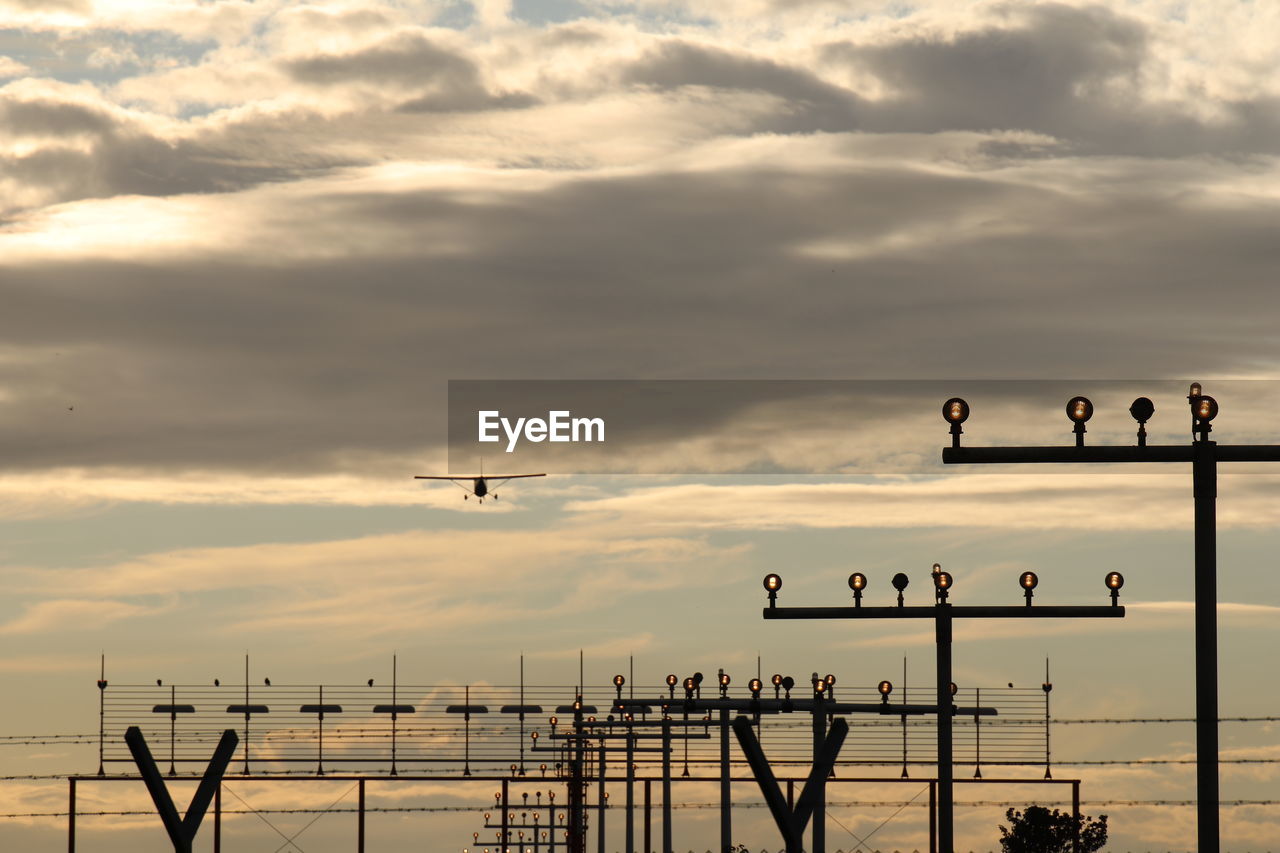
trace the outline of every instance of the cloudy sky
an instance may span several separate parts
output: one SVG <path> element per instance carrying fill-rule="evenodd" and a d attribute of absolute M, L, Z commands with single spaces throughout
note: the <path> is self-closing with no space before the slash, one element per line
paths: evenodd
<path fill-rule="evenodd" d="M 774 397 L 713 423 L 674 412 L 647 451 L 683 476 L 564 474 L 511 486 L 496 505 L 410 479 L 446 467 L 447 382 L 466 379 L 928 380 L 962 389 L 974 406 L 970 440 L 1068 441 L 1062 380 L 1099 401 L 1097 440 L 1127 441 L 1126 400 L 1146 392 L 1157 402 L 1153 436 L 1186 441 L 1178 389 L 1196 378 L 1223 401 L 1218 440 L 1274 441 L 1266 413 L 1279 402 L 1275 275 L 1280 271 L 1280 6 L 1243 0 L 1136 0 L 1107 3 L 813 0 L 0 0 L 0 579 L 1 735 L 93 732 L 99 653 L 114 684 L 232 680 L 246 652 L 279 683 L 362 683 L 399 654 L 402 676 L 417 683 L 513 682 L 520 652 L 534 682 L 571 685 L 583 648 L 588 682 L 602 685 L 634 655 L 638 681 L 696 669 L 827 671 L 868 686 L 912 661 L 921 685 L 931 680 L 931 640 L 917 630 L 761 622 L 761 575 L 781 570 L 789 604 L 826 603 L 858 569 L 881 595 L 896 570 L 923 577 L 936 560 L 956 575 L 958 601 L 1016 604 L 1018 571 L 1039 570 L 1044 599 L 1100 603 L 1104 571 L 1122 568 L 1132 609 L 1123 625 L 967 627 L 958 633 L 956 679 L 967 685 L 1037 684 L 1053 658 L 1055 715 L 1190 717 L 1190 486 L 1186 472 L 923 474 L 947 438 L 935 395 L 902 395 L 856 450 L 844 408 Z M 1277 636 L 1280 480 L 1256 472 L 1222 480 L 1222 715 L 1272 716 L 1280 693 L 1267 677 Z M 1063 760 L 1182 759 L 1194 753 L 1190 725 L 1063 727 L 1055 751 Z M 1193 799 L 1190 766 L 1078 766 L 1086 800 Z M 1191 808 L 1108 807 L 1117 849 L 1185 849 L 1194 837 Z M 4 775 L 93 772 L 92 747 L 3 746 Z M 1280 835 L 1280 806 L 1240 806 L 1223 812 L 1228 850 L 1260 849 Z M 1280 799 L 1274 764 L 1223 765 L 1224 799 Z M 86 823 L 95 850 L 163 850 L 158 822 L 113 825 Z M 4 780 L 7 814 L 64 809 L 64 781 Z M 1270 724 L 1223 724 L 1222 749 L 1239 760 L 1280 756 Z M 3 818 L 0 841 L 43 850 L 65 842 L 60 818 Z M 1001 808 L 961 810 L 959 844 L 994 846 Z M 924 845 L 918 808 L 873 837 L 888 849 Z M 893 811 L 845 808 L 836 816 L 864 836 Z M 744 840 L 774 841 L 768 821 L 749 815 Z M 688 822 L 688 845 L 712 843 L 715 823 Z M 421 824 L 387 822 L 387 838 L 421 837 Z M 117 808 L 129 795 L 94 790 L 88 803 Z M 447 825 L 462 847 L 472 824 Z"/>

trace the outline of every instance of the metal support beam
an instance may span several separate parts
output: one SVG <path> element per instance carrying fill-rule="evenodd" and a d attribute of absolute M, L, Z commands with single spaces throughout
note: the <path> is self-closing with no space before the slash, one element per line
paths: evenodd
<path fill-rule="evenodd" d="M 607 805 L 606 776 L 606 769 L 607 751 L 603 743 L 599 748 L 598 771 L 599 776 L 598 787 L 598 823 L 597 827 L 598 839 L 597 849 L 599 853 L 606 853 L 606 838 L 605 834 L 606 822 L 605 810 Z"/>
<path fill-rule="evenodd" d="M 825 789 L 826 775 L 814 779 L 817 819 L 813 821 L 812 832 L 812 853 L 825 853 Z M 821 756 L 826 736 L 825 716 L 823 710 L 823 695 L 816 694 L 813 702 L 812 715 L 812 748 L 813 764 L 817 765 Z M 802 793 L 802 800 L 808 789 L 808 785 Z"/>
<path fill-rule="evenodd" d="M 644 853 L 652 853 L 651 798 L 651 780 L 646 778 L 644 781 L 643 791 L 644 807 L 644 818 L 643 849 Z"/>
<path fill-rule="evenodd" d="M 501 783 L 500 806 L 500 835 L 498 847 L 498 853 L 506 853 L 509 845 L 510 825 L 509 781 L 504 778 Z"/>
<path fill-rule="evenodd" d="M 720 841 L 721 853 L 733 853 L 731 805 L 730 752 L 729 710 L 725 708 L 720 710 Z"/>
<path fill-rule="evenodd" d="M 952 605 L 942 602 L 936 605 L 935 629 L 936 651 L 936 674 L 938 798 L 937 846 L 940 853 L 953 853 L 954 845 L 953 801 L 953 735 L 952 698 L 950 692 L 952 677 Z"/>
<path fill-rule="evenodd" d="M 1072 853 L 1080 853 L 1082 818 L 1080 807 L 1080 780 L 1072 780 L 1072 814 L 1075 822 L 1072 843 Z"/>
<path fill-rule="evenodd" d="M 1216 445 L 1213 441 L 1198 441 L 1193 445 L 1196 451 L 1193 463 L 1194 529 L 1194 577 L 1196 676 L 1197 802 L 1213 806 L 1200 809 L 1198 816 L 1198 850 L 1202 853 L 1215 853 L 1219 847 L 1218 708 L 1216 540 Z"/>
<path fill-rule="evenodd" d="M 221 807 L 222 793 L 222 786 L 220 782 L 215 792 L 214 803 L 214 822 L 213 853 L 221 853 L 221 821 L 222 811 Z"/>
<path fill-rule="evenodd" d="M 125 739 L 176 853 L 191 853 L 194 838 L 206 811 L 218 788 L 238 742 L 235 730 L 225 729 L 184 816 L 180 817 L 162 776 L 139 728 L 134 726 L 127 729 Z"/>
<path fill-rule="evenodd" d="M 662 798 L 663 802 L 662 827 L 662 853 L 674 853 L 672 845 L 672 813 L 671 790 L 672 773 L 671 760 L 671 720 L 664 715 L 662 723 Z"/>
<path fill-rule="evenodd" d="M 358 782 L 358 800 L 357 823 L 357 853 L 365 853 L 365 823 L 366 813 L 365 809 L 366 799 L 366 792 L 365 779 L 361 778 Z"/>
<path fill-rule="evenodd" d="M 625 838 L 624 849 L 625 853 L 635 853 L 634 846 L 634 777 L 635 773 L 634 760 L 634 737 L 631 731 L 629 720 L 626 740 L 625 797 Z"/>
<path fill-rule="evenodd" d="M 740 716 L 733 721 L 732 727 L 783 839 L 786 853 L 803 853 L 803 832 L 812 816 L 817 813 L 817 822 L 823 822 L 823 790 L 848 732 L 848 723 L 842 718 L 836 718 L 815 757 L 815 761 L 794 810 L 789 803 L 790 795 L 785 801 L 776 778 L 755 734 L 750 718 Z"/>

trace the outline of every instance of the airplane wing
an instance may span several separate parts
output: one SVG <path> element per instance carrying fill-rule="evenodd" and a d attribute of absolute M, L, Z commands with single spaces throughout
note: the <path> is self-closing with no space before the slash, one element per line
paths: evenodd
<path fill-rule="evenodd" d="M 533 474 L 503 475 L 493 475 L 489 474 L 481 475 L 458 475 L 454 476 L 434 475 L 415 475 L 415 479 L 446 480 L 451 481 L 485 479 L 486 480 L 505 480 L 521 478 L 539 477 L 548 476 L 544 473 L 535 473 Z"/>

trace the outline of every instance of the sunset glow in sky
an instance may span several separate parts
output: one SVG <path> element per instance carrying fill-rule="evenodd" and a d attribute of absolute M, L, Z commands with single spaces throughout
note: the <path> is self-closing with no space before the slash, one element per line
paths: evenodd
<path fill-rule="evenodd" d="M 842 410 L 775 398 L 745 409 L 733 424 L 655 419 L 654 443 L 632 469 L 517 481 L 485 505 L 412 476 L 444 472 L 449 379 L 953 380 L 974 407 L 966 442 L 1070 443 L 1064 400 L 1044 406 L 1034 384 L 1072 380 L 1098 404 L 1090 440 L 1124 444 L 1133 431 L 1124 400 L 1150 393 L 1158 441 L 1186 442 L 1185 382 L 1199 379 L 1223 406 L 1213 436 L 1220 442 L 1280 443 L 1280 171 L 1280 4 L 1234 0 L 1007 2 L 841 0 L 0 0 L 0 694 L 0 736 L 95 732 L 99 654 L 113 684 L 239 680 L 245 651 L 273 682 L 310 685 L 387 679 L 396 653 L 402 679 L 419 684 L 515 683 L 520 653 L 532 683 L 574 684 L 583 649 L 587 682 L 602 692 L 634 655 L 637 680 L 655 691 L 667 671 L 786 672 L 828 671 L 863 687 L 900 674 L 904 655 L 921 686 L 933 678 L 929 626 L 763 622 L 761 576 L 780 571 L 790 605 L 845 602 L 849 572 L 864 571 L 885 604 L 893 572 L 911 573 L 920 596 L 934 561 L 955 575 L 957 603 L 1019 603 L 1018 572 L 1037 570 L 1045 602 L 1104 604 L 1104 572 L 1125 572 L 1126 620 L 957 627 L 956 682 L 969 686 L 1038 685 L 1051 658 L 1055 717 L 1192 717 L 1191 493 L 1189 472 L 923 472 L 949 440 L 937 399 L 887 401 L 858 447 Z M 1280 471 L 1223 475 L 1219 501 L 1221 716 L 1280 716 L 1273 666 L 1280 622 Z M 95 745 L 0 745 L 5 815 L 65 811 L 65 778 L 97 769 Z M 1190 724 L 1055 728 L 1054 756 L 1065 762 L 1194 757 Z M 1280 747 L 1274 722 L 1222 723 L 1223 800 L 1280 801 L 1280 762 Z M 1067 765 L 1087 801 L 1193 800 L 1193 765 Z M 1088 806 L 1111 816 L 1112 850 L 1191 850 L 1195 809 L 1184 806 Z M 470 817 L 380 817 L 381 849 L 460 850 L 471 837 Z M 1269 851 L 1280 837 L 1280 804 L 1224 806 L 1223 850 Z M 164 851 L 158 819 L 85 822 L 84 851 Z M 65 817 L 0 817 L 0 850 L 61 850 Z M 1003 808 L 959 810 L 958 847 L 994 850 Z M 872 840 L 882 850 L 925 848 L 922 811 L 890 821 Z M 716 813 L 684 816 L 678 849 L 712 847 Z M 751 849 L 779 845 L 765 810 L 735 816 Z M 146 806 L 139 790 L 85 790 L 82 808 Z M 831 813 L 863 837 L 893 811 L 846 808 Z M 260 793 L 264 804 L 316 805 L 294 788 Z M 305 850 L 350 849 L 348 837 L 311 832 Z M 466 795 L 425 788 L 403 794 L 468 806 Z M 245 819 L 241 838 L 262 848 L 276 837 Z M 832 824 L 829 849 L 855 843 Z"/>

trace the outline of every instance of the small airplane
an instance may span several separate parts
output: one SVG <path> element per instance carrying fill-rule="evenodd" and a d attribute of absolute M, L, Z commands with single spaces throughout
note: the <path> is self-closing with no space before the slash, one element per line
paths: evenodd
<path fill-rule="evenodd" d="M 476 496 L 482 504 L 485 496 L 490 496 L 496 501 L 498 497 L 495 489 L 511 479 L 538 477 L 546 476 L 546 473 L 539 473 L 508 475 L 486 475 L 482 473 L 478 475 L 453 476 L 441 475 L 434 476 L 426 475 L 416 475 L 414 479 L 445 480 L 453 482 L 465 490 L 464 501 L 472 495 Z M 496 485 L 491 487 L 488 481 L 498 481 Z M 467 482 L 472 483 L 470 488 L 463 484 Z"/>

